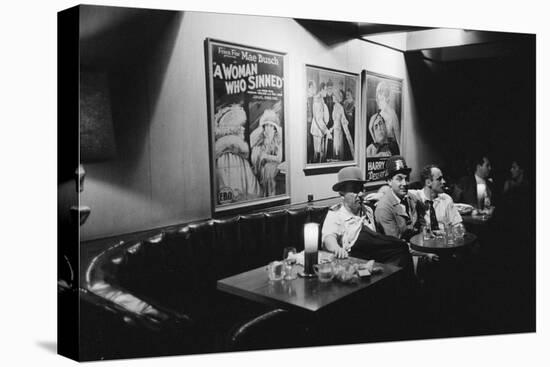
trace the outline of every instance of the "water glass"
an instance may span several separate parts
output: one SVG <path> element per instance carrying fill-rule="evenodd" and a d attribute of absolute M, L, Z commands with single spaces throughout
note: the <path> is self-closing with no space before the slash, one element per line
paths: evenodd
<path fill-rule="evenodd" d="M 297 278 L 297 274 L 293 270 L 293 265 L 296 261 L 295 257 L 293 256 L 297 253 L 296 248 L 292 247 L 286 247 L 284 248 L 283 257 L 285 276 L 284 277 L 285 280 L 292 280 Z"/>
<path fill-rule="evenodd" d="M 456 224 L 453 229 L 454 233 L 456 239 L 463 239 L 466 232 L 463 224 L 461 223 Z"/>
<path fill-rule="evenodd" d="M 270 281 L 278 281 L 282 280 L 285 274 L 284 263 L 280 261 L 271 261 L 273 262 L 269 263 L 267 269 L 268 273 L 268 277 Z"/>
<path fill-rule="evenodd" d="M 433 236 L 433 238 L 440 239 L 445 239 L 446 227 L 445 223 L 438 222 L 438 225 L 439 229 L 437 230 L 433 230 L 431 231 Z"/>
<path fill-rule="evenodd" d="M 333 264 L 331 263 L 326 263 L 322 264 L 315 264 L 314 266 L 314 270 L 318 277 L 320 282 L 327 282 L 331 281 L 334 277 L 334 271 Z"/>
<path fill-rule="evenodd" d="M 431 229 L 427 226 L 422 226 L 422 232 L 423 240 L 430 240 L 432 238 Z"/>
<path fill-rule="evenodd" d="M 445 231 L 446 243 L 449 245 L 451 245 L 455 243 L 455 239 L 453 229 L 453 227 L 451 223 L 445 225 Z"/>

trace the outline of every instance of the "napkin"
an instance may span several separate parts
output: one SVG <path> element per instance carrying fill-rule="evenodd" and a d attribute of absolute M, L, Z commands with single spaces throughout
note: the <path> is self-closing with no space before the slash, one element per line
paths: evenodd
<path fill-rule="evenodd" d="M 358 273 L 360 277 L 366 276 L 370 276 L 372 274 L 374 267 L 374 260 L 370 260 L 365 264 L 359 264 L 358 267 Z"/>

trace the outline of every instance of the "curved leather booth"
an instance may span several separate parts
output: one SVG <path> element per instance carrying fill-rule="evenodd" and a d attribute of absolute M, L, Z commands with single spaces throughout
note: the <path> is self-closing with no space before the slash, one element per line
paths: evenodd
<path fill-rule="evenodd" d="M 314 206 L 235 216 L 222 219 L 212 219 L 183 225 L 160 231 L 156 235 L 133 241 L 115 243 L 95 257 L 88 266 L 82 292 L 86 295 L 86 301 L 109 311 L 110 315 L 118 315 L 123 322 L 156 332 L 167 331 L 171 337 L 162 340 L 173 344 L 165 349 L 179 353 L 195 353 L 221 351 L 226 349 L 228 332 L 238 325 L 274 309 L 228 295 L 216 290 L 216 280 L 266 264 L 270 261 L 282 258 L 284 247 L 293 246 L 300 251 L 304 248 L 302 226 L 309 221 L 322 223 L 328 210 L 328 206 Z M 172 337 L 178 334 L 186 335 L 185 339 Z"/>

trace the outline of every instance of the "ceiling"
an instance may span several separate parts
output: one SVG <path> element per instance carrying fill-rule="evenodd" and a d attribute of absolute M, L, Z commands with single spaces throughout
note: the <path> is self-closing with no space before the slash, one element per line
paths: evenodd
<path fill-rule="evenodd" d="M 534 35 L 513 33 L 426 27 L 356 22 L 298 19 L 294 20 L 326 45 L 341 43 L 353 39 L 358 39 L 390 48 L 405 53 L 421 53 L 424 58 L 434 61 L 441 62 L 504 56 L 518 51 L 525 39 L 534 39 Z M 90 65 L 122 65 L 144 59 L 155 45 L 158 37 L 177 16 L 179 12 L 159 10 L 109 7 L 105 6 L 80 6 L 80 47 L 82 63 Z"/>
<path fill-rule="evenodd" d="M 356 22 L 344 22 L 297 19 L 296 21 L 319 39 L 328 44 L 343 42 L 350 39 L 359 39 L 393 49 L 405 53 L 420 52 L 424 58 L 439 62 L 450 62 L 463 60 L 506 56 L 512 53 L 520 52 L 523 42 L 528 39 L 533 40 L 535 35 L 504 32 L 425 27 L 406 25 L 398 25 Z"/>

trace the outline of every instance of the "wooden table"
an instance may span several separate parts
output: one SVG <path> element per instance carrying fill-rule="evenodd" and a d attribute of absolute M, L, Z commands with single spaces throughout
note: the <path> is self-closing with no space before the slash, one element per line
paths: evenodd
<path fill-rule="evenodd" d="M 477 236 L 467 231 L 462 239 L 455 239 L 455 243 L 451 244 L 447 243 L 447 240 L 443 237 L 438 237 L 426 240 L 422 239 L 424 234 L 420 233 L 412 237 L 410 240 L 411 247 L 417 251 L 429 253 L 435 253 L 439 255 L 444 255 L 451 254 L 472 244 L 477 240 Z"/>
<path fill-rule="evenodd" d="M 359 282 L 354 284 L 347 284 L 334 280 L 324 283 L 319 281 L 317 277 L 309 278 L 299 277 L 293 280 L 269 281 L 265 265 L 261 267 L 236 275 L 217 281 L 217 288 L 221 291 L 262 303 L 282 308 L 315 312 L 337 302 L 346 297 L 361 291 L 398 273 L 402 268 L 393 265 L 376 263 L 376 265 L 382 267 L 382 272 L 377 274 L 361 278 Z M 302 265 L 294 265 L 294 271 L 302 270 Z"/>

